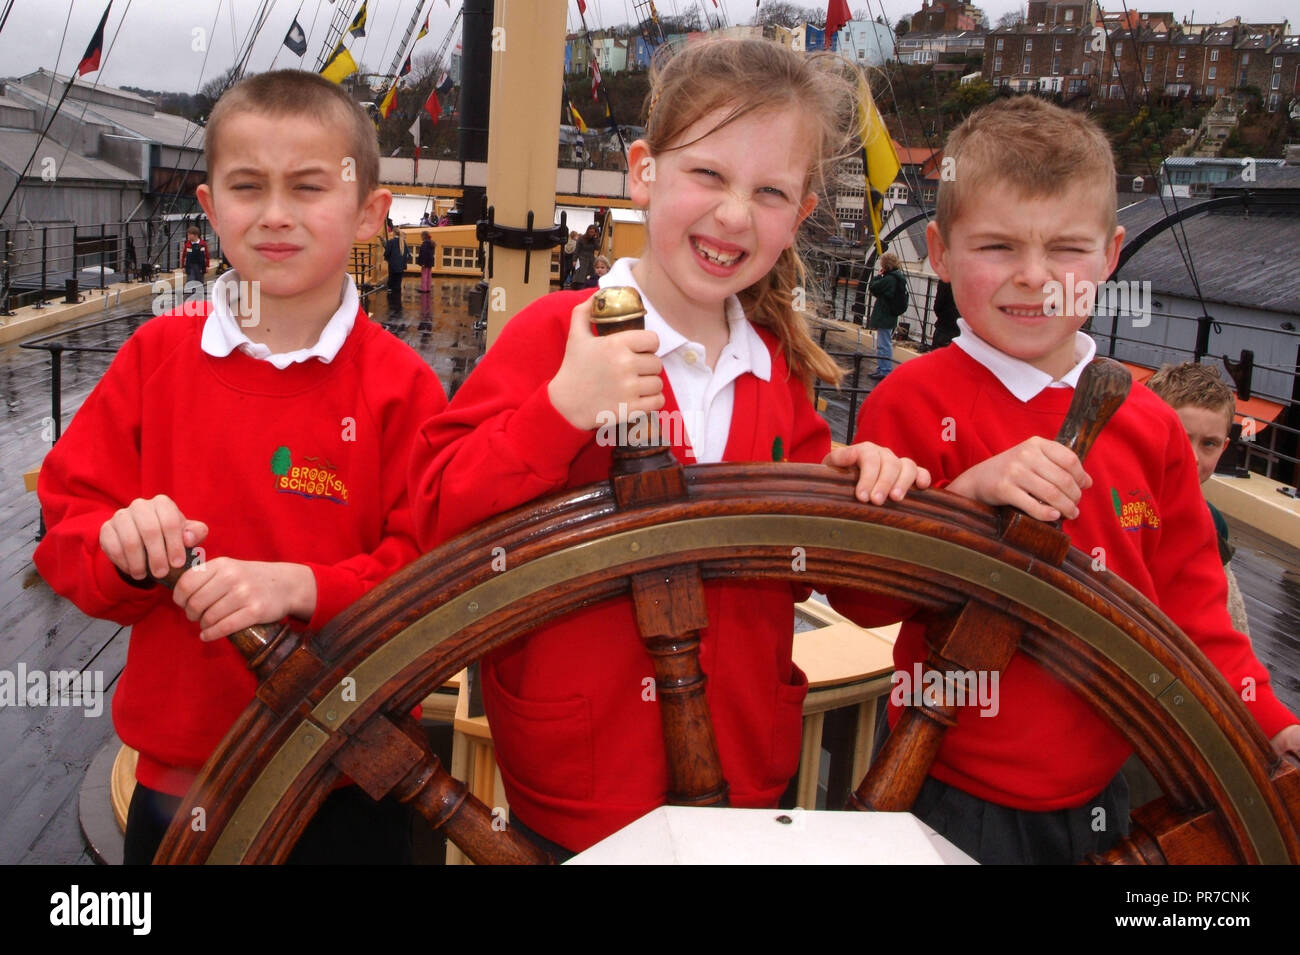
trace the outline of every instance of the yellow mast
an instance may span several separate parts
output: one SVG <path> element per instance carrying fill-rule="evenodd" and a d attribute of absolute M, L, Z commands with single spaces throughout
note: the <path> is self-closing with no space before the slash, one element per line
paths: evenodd
<path fill-rule="evenodd" d="M 534 215 L 534 230 L 549 230 L 554 222 L 559 111 L 566 23 L 564 3 L 557 0 L 538 2 L 495 0 L 488 153 L 487 203 L 494 207 L 496 225 L 523 229 L 530 210 Z M 533 250 L 527 284 L 524 280 L 525 252 L 498 245 L 494 249 L 493 276 L 489 278 L 487 344 L 489 348 L 510 316 L 549 291 L 551 249 Z"/>

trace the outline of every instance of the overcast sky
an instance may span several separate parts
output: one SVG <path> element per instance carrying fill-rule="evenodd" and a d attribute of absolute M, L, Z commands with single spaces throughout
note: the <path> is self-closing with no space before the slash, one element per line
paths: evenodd
<path fill-rule="evenodd" d="M 106 31 L 106 53 L 101 72 L 87 76 L 107 85 L 193 93 L 232 64 L 264 0 L 114 0 Z M 66 73 L 76 68 L 104 9 L 106 0 L 17 0 L 0 35 L 0 72 L 18 77 L 44 66 Z M 254 44 L 248 68 L 257 72 L 275 66 L 314 68 L 335 5 L 327 0 L 269 0 L 270 12 Z M 461 0 L 456 0 L 389 0 L 369 0 L 367 37 L 348 43 L 354 57 L 369 69 L 388 72 L 408 22 L 421 3 L 430 15 L 430 33 L 414 47 L 415 55 L 434 52 L 450 25 Z M 1294 0 L 1158 0 L 1129 8 L 1171 10 L 1180 18 L 1195 16 L 1196 22 L 1217 21 L 1239 15 L 1249 22 L 1280 22 Z M 593 28 L 632 22 L 632 0 L 588 0 L 587 24 Z M 850 0 L 849 8 L 893 21 L 916 11 L 920 0 Z M 753 0 L 717 0 L 730 24 L 750 23 L 756 10 Z M 300 59 L 281 44 L 295 13 L 310 42 L 307 54 Z M 655 0 L 661 16 L 683 13 L 693 7 L 717 14 L 712 0 Z M 982 6 L 991 21 L 1023 5 L 1015 0 L 990 0 Z M 576 1 L 567 2 L 570 29 L 578 29 Z M 825 10 L 826 2 L 801 4 Z"/>

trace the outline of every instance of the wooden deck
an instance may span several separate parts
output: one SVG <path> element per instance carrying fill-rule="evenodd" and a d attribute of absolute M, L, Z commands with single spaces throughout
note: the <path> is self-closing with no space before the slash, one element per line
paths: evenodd
<path fill-rule="evenodd" d="M 0 388 L 6 405 L 0 428 L 0 669 L 102 671 L 106 698 L 102 714 L 92 718 L 76 707 L 0 708 L 0 817 L 6 821 L 0 841 L 0 863 L 90 863 L 78 826 L 77 796 L 85 771 L 101 746 L 112 736 L 111 698 L 126 657 L 127 631 L 111 623 L 90 619 L 50 591 L 34 571 L 31 560 L 38 523 L 36 495 L 23 493 L 22 472 L 38 463 L 48 445 L 41 435 L 49 409 L 50 363 L 44 354 L 9 345 L 0 347 Z M 1245 595 L 1257 653 L 1272 674 L 1279 695 L 1292 710 L 1300 710 L 1300 553 L 1252 529 L 1233 525 L 1238 550 L 1234 564 Z M 437 284 L 424 308 L 409 281 L 402 309 L 389 313 L 382 293 L 371 297 L 374 316 L 428 360 L 450 393 L 460 384 L 480 352 L 481 338 L 464 315 L 468 281 L 448 281 Z M 63 373 L 65 426 L 110 362 L 110 354 L 66 354 Z M 136 323 L 122 321 L 73 337 L 80 344 L 121 345 Z M 848 409 L 834 402 L 827 413 L 839 438 Z"/>

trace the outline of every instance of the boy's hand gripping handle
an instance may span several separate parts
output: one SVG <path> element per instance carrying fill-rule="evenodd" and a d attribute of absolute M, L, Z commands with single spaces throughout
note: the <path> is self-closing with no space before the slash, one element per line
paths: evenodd
<path fill-rule="evenodd" d="M 895 727 L 859 787 L 849 798 L 849 808 L 882 811 L 908 811 L 914 805 L 948 727 L 956 723 L 958 707 L 947 702 L 961 697 L 945 691 L 943 701 L 905 707 Z M 972 600 L 954 614 L 936 620 L 927 627 L 928 652 L 924 670 L 942 675 L 945 687 L 956 673 L 1004 670 L 1019 646 L 1023 624 L 985 603 Z M 1107 358 L 1095 358 L 1081 373 L 1072 402 L 1056 439 L 1083 460 L 1107 422 L 1121 406 L 1131 387 L 1131 376 L 1121 363 Z M 1058 524 L 1042 523 L 1013 508 L 1004 508 L 1000 539 L 1058 566 L 1067 554 L 1071 543 Z"/>
<path fill-rule="evenodd" d="M 287 625 L 266 623 L 253 625 L 230 634 L 228 638 L 241 653 L 260 681 L 264 681 L 270 674 L 273 664 L 271 650 L 289 629 Z M 119 576 L 130 585 L 142 589 L 148 589 L 160 584 L 170 589 L 174 588 L 181 576 L 193 568 L 202 566 L 196 551 L 186 548 L 185 564 L 178 568 L 173 568 L 162 578 L 147 577 L 143 580 L 137 580 L 118 568 Z M 274 662 L 278 662 L 278 653 Z"/>

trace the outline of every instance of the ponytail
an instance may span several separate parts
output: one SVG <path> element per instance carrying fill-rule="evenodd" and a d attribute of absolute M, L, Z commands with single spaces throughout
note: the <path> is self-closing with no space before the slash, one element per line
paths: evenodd
<path fill-rule="evenodd" d="M 811 393 L 816 378 L 838 387 L 845 371 L 813 340 L 808 322 L 793 306 L 796 289 L 802 289 L 805 298 L 813 298 L 807 286 L 808 274 L 804 263 L 793 246 L 784 250 L 768 275 L 740 293 L 738 297 L 751 323 L 769 329 L 777 338 L 786 361 L 793 374 L 800 378 Z"/>

